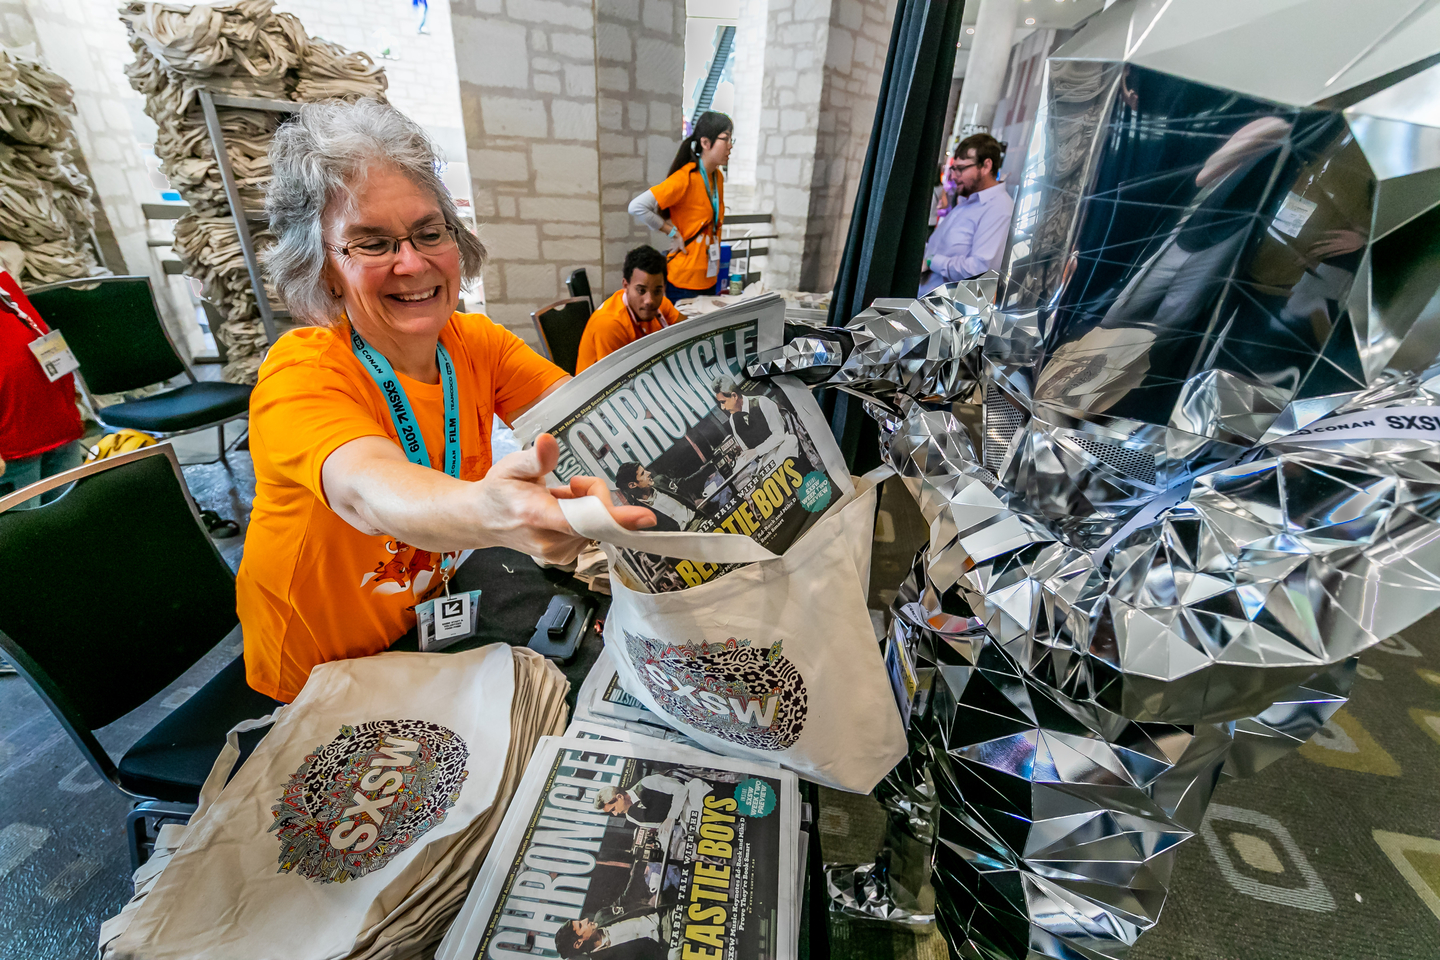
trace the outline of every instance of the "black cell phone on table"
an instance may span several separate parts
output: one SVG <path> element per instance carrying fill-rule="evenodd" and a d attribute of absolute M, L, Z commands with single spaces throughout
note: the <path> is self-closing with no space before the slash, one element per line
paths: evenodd
<path fill-rule="evenodd" d="M 535 631 L 528 644 L 529 648 L 561 663 L 568 663 L 576 655 L 583 637 L 593 620 L 595 609 L 593 602 L 578 595 L 561 593 L 552 596 L 547 609 L 537 623 Z"/>

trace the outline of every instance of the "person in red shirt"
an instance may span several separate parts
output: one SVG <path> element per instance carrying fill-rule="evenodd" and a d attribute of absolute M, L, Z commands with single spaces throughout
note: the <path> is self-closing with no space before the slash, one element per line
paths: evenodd
<path fill-rule="evenodd" d="M 10 273 L 0 271 L 0 288 L 6 296 L 0 297 L 0 498 L 40 480 L 80 465 L 83 460 L 83 450 L 76 442 L 83 435 L 83 425 L 75 401 L 74 375 L 68 373 L 51 382 L 29 345 L 50 331 Z M 24 502 L 14 509 L 32 508 L 60 496 L 61 489 Z"/>
<path fill-rule="evenodd" d="M 666 260 L 660 252 L 649 246 L 640 246 L 630 251 L 625 258 L 623 268 L 624 285 L 601 305 L 589 318 L 579 348 L 576 370 L 577 374 L 606 356 L 644 336 L 680 320 L 682 316 L 665 295 L 666 277 Z"/>

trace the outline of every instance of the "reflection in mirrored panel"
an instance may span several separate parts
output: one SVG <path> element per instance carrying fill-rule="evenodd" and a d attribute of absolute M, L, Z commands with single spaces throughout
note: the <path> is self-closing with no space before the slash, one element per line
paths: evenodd
<path fill-rule="evenodd" d="M 1440 606 L 1440 458 L 1435 441 L 1403 433 L 1440 409 L 1440 124 L 1432 62 L 1440 53 L 1440 0 L 1374 0 L 1361 23 L 1318 15 L 1320 3 L 1256 4 L 1120 0 L 1050 57 L 995 304 L 974 280 L 943 287 L 917 302 L 878 302 L 850 323 L 854 347 L 829 383 L 864 397 L 880 422 L 882 453 L 917 499 L 931 538 L 895 603 L 891 643 L 913 655 L 923 691 L 912 704 L 911 753 L 876 793 L 891 813 L 888 850 L 933 837 L 934 914 L 955 955 L 988 958 L 1119 958 L 1160 918 L 1178 845 L 1196 834 L 1219 776 L 1252 774 L 1313 736 L 1347 699 L 1359 653 Z M 916 922 L 933 912 L 908 875 L 887 892 L 881 870 L 838 890 L 838 909 L 895 922 Z M 1228 28 L 1212 29 L 1220 5 Z"/>

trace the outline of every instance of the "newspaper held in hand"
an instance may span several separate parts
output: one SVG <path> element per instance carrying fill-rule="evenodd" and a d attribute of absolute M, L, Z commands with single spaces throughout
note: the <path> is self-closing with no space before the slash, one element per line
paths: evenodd
<path fill-rule="evenodd" d="M 797 778 L 787 771 L 641 738 L 629 743 L 590 739 L 542 738 L 471 893 L 437 954 L 437 960 L 476 960 L 522 954 L 584 956 L 627 945 L 611 954 L 669 960 L 698 957 L 760 957 L 790 960 L 795 956 L 799 817 Z"/>
<path fill-rule="evenodd" d="M 748 536 L 775 554 L 782 554 L 834 504 L 853 490 L 843 457 L 813 396 L 805 386 L 788 378 L 753 382 L 744 373 L 761 352 L 782 344 L 784 300 L 773 296 L 743 302 L 703 318 L 676 324 L 646 336 L 608 356 L 538 404 L 515 424 L 516 439 L 527 445 L 543 432 L 554 434 L 561 452 L 555 476 L 562 484 L 579 475 L 601 476 L 612 490 L 615 502 L 648 507 L 658 519 L 654 531 L 719 532 Z M 615 574 L 636 590 L 653 593 L 681 590 L 711 580 L 737 565 L 700 563 L 621 548 Z"/>

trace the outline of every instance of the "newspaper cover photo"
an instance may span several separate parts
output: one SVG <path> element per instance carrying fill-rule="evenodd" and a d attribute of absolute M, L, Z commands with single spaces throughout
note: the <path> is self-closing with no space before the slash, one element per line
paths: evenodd
<path fill-rule="evenodd" d="M 581 474 L 604 478 L 616 502 L 647 507 L 657 516 L 656 531 L 721 532 L 748 536 L 780 555 L 852 488 L 842 455 L 816 402 L 805 386 L 783 377 L 774 382 L 749 380 L 745 371 L 761 351 L 779 345 L 783 332 L 783 299 L 764 297 L 670 326 L 609 355 L 527 413 L 515 426 L 516 439 L 527 445 L 543 432 L 554 434 L 561 450 L 555 476 L 562 484 Z M 701 584 L 734 567 L 621 550 L 622 568 L 632 587 L 659 594 Z"/>
<path fill-rule="evenodd" d="M 632 743 L 591 739 L 543 738 L 470 897 L 437 956 L 444 960 L 554 956 L 649 960 L 783 960 L 793 957 L 799 823 L 796 776 L 778 768 L 719 757 L 641 737 Z"/>

